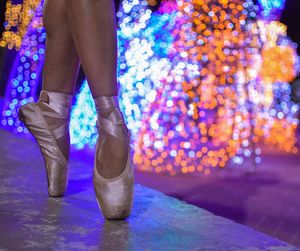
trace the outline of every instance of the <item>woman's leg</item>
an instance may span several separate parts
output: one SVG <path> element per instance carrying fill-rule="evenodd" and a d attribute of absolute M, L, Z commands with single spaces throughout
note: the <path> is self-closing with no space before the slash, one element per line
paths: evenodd
<path fill-rule="evenodd" d="M 72 38 L 69 23 L 68 25 L 66 0 L 45 0 L 43 14 L 43 20 L 47 35 L 46 40 L 46 52 L 43 73 L 44 73 L 43 80 L 43 90 L 57 92 L 62 92 L 68 94 L 73 94 L 79 66 L 79 60 L 75 46 Z"/>
<path fill-rule="evenodd" d="M 60 197 L 65 193 L 68 182 L 69 170 L 68 165 L 70 144 L 69 129 L 69 121 L 72 102 L 72 96 L 79 65 L 79 61 L 69 28 L 68 23 L 65 0 L 45 0 L 44 5 L 44 12 L 43 19 L 47 34 L 46 43 L 46 55 L 44 67 L 44 74 L 43 85 L 38 102 L 31 102 L 19 108 L 18 112 L 19 118 L 36 139 L 44 158 L 47 175 L 48 192 L 51 197 Z"/>
<path fill-rule="evenodd" d="M 67 0 L 68 14 L 70 25 L 71 25 L 76 47 L 86 76 L 93 96 L 95 98 L 102 96 L 110 96 L 117 95 L 116 74 L 117 43 L 116 38 L 116 32 L 115 9 L 113 0 Z"/>
<path fill-rule="evenodd" d="M 43 84 L 42 89 L 45 91 L 50 91 L 58 94 L 62 93 L 67 94 L 73 94 L 74 90 L 79 67 L 79 59 L 71 34 L 67 17 L 66 0 L 45 0 L 43 14 L 43 20 L 46 31 L 46 52 L 43 73 Z M 68 156 L 70 144 L 69 143 L 69 135 L 67 135 L 58 139 L 59 146 L 66 157 Z M 51 128 L 55 128 L 61 126 L 66 120 L 47 117 L 44 118 Z M 43 102 L 38 102 L 38 104 L 43 111 L 54 112 Z"/>
<path fill-rule="evenodd" d="M 68 17 L 71 27 L 72 33 L 79 56 L 94 99 L 105 96 L 116 96 L 118 92 L 116 72 L 117 56 L 116 21 L 115 5 L 113 0 L 67 0 Z M 124 170 L 128 153 L 128 138 L 125 127 L 123 130 L 124 132 L 121 140 L 111 135 L 107 135 L 104 146 L 98 159 L 97 168 L 98 172 L 103 176 L 107 178 L 111 178 L 117 176 Z M 104 110 L 98 109 L 101 115 L 107 118 L 113 109 Z"/>

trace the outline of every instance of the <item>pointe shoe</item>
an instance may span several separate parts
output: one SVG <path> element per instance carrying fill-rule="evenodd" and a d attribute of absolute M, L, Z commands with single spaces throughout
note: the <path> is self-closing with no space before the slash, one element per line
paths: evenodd
<path fill-rule="evenodd" d="M 43 91 L 41 91 L 39 102 L 43 102 L 43 105 L 47 106 L 56 112 L 43 111 L 37 104 L 32 102 L 25 105 L 20 108 L 18 113 L 20 119 L 35 138 L 36 139 L 42 153 L 45 163 L 47 173 L 48 193 L 50 197 L 58 197 L 63 196 L 67 187 L 69 174 L 68 160 L 62 152 L 57 142 L 58 139 L 69 133 L 69 119 L 72 96 L 67 94 L 54 92 Z M 64 124 L 55 129 L 51 129 L 45 120 L 43 116 L 67 120 Z"/>
<path fill-rule="evenodd" d="M 103 110 L 115 107 L 107 118 L 102 117 L 98 111 L 98 117 L 97 124 L 99 132 L 104 134 L 101 140 L 98 137 L 95 156 L 93 180 L 94 188 L 98 205 L 104 217 L 109 220 L 121 220 L 127 218 L 131 213 L 133 203 L 134 179 L 133 164 L 129 144 L 128 156 L 126 166 L 123 172 L 119 175 L 113 178 L 106 178 L 100 175 L 97 169 L 97 156 L 105 139 L 105 134 L 110 134 L 118 138 L 122 138 L 123 129 L 119 125 L 126 125 L 123 117 L 119 109 L 117 98 L 116 96 L 110 97 L 100 97 L 95 100 L 96 107 Z M 130 133 L 126 127 L 129 138 L 130 137 Z"/>

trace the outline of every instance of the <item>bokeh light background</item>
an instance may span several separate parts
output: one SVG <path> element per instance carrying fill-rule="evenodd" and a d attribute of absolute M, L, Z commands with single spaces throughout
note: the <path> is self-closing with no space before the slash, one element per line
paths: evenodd
<path fill-rule="evenodd" d="M 253 166 L 261 162 L 261 146 L 269 146 L 291 153 L 297 153 L 295 132 L 298 124 L 297 116 L 298 106 L 291 101 L 291 82 L 299 72 L 299 64 L 295 44 L 286 35 L 286 27 L 278 21 L 284 5 L 284 0 L 260 0 L 256 6 L 251 0 L 163 0 L 157 10 L 153 11 L 157 1 L 123 0 L 118 13 L 118 77 L 120 90 L 119 100 L 129 128 L 132 133 L 132 146 L 134 150 L 134 162 L 139 170 L 171 174 L 197 172 L 208 174 L 215 168 L 224 168 L 229 163 L 243 164 L 247 160 L 251 160 Z M 45 33 L 42 23 L 42 2 L 37 0 L 24 0 L 23 5 L 8 2 L 6 16 L 5 30 L 0 45 L 18 49 L 18 55 L 12 68 L 1 119 L 2 126 L 18 133 L 29 133 L 17 119 L 17 109 L 25 103 L 36 100 L 38 84 L 42 74 L 45 44 Z M 94 148 L 97 139 L 96 120 L 94 104 L 86 81 L 84 81 L 75 99 L 71 117 L 70 129 L 72 145 L 76 148 Z"/>

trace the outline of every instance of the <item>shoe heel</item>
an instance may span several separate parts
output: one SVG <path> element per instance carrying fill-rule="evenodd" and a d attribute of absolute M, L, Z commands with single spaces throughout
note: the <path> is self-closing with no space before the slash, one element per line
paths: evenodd
<path fill-rule="evenodd" d="M 31 110 L 29 113 L 32 113 L 32 110 L 33 109 L 29 109 L 31 105 L 29 102 L 28 104 L 27 104 L 23 106 L 18 109 L 18 119 L 26 125 L 26 115 L 28 112 L 28 110 Z"/>

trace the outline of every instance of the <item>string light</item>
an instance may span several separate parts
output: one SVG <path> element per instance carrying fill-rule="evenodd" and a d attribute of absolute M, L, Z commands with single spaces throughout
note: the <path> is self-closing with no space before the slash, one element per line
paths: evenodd
<path fill-rule="evenodd" d="M 41 2 L 41 0 L 24 0 L 22 4 L 13 4 L 13 1 L 8 0 L 6 4 L 6 9 L 5 18 L 6 20 L 4 26 L 5 26 L 5 30 L 2 37 L 0 41 L 0 47 L 8 46 L 9 49 L 15 48 L 18 50 L 20 49 L 22 42 L 28 29 L 28 27 L 35 15 L 36 15 L 37 9 Z M 37 20 L 33 25 L 41 28 L 42 23 Z"/>
<path fill-rule="evenodd" d="M 46 35 L 42 23 L 42 2 L 35 8 L 35 16 L 31 18 L 30 24 L 27 24 L 29 17 L 25 18 L 24 13 L 22 15 L 24 24 L 20 24 L 20 29 L 17 33 L 22 43 L 19 49 L 18 53 L 12 66 L 5 96 L 3 109 L 1 119 L 2 126 L 19 133 L 23 132 L 28 133 L 28 130 L 22 125 L 18 119 L 17 109 L 22 105 L 34 101 L 39 81 L 41 77 L 45 48 L 45 41 Z M 36 6 L 34 1 L 25 1 L 23 7 L 17 9 L 29 11 L 30 15 L 34 15 L 29 10 L 29 6 Z M 19 44 L 12 41 L 7 44 L 9 48 L 15 46 L 18 48 Z M 25 25 L 27 27 L 27 31 L 25 32 L 21 29 L 25 29 Z M 14 23 L 10 26 L 17 25 L 17 21 Z M 25 33 L 24 38 L 20 37 Z M 5 39 L 5 32 L 4 37 L 3 42 Z"/>
<path fill-rule="evenodd" d="M 286 27 L 277 21 L 268 22 L 256 15 L 260 10 L 249 0 L 192 0 L 162 1 L 157 11 L 153 12 L 148 7 L 157 5 L 157 1 L 124 0 L 118 13 L 118 77 L 120 88 L 120 105 L 125 116 L 128 127 L 132 133 L 132 144 L 134 148 L 134 162 L 141 171 L 166 172 L 172 175 L 179 173 L 201 172 L 207 175 L 216 167 L 224 168 L 229 161 L 239 164 L 250 158 L 256 163 L 260 163 L 261 143 L 267 144 L 288 152 L 296 152 L 295 143 L 295 132 L 298 122 L 296 115 L 298 108 L 290 99 L 290 86 L 288 82 L 294 79 L 297 73 L 298 60 L 294 44 L 286 37 Z M 76 148 L 94 147 L 97 136 L 95 125 L 96 113 L 91 95 L 86 80 L 78 93 L 71 115 L 71 142 Z M 15 88 L 22 95 L 24 82 L 21 78 L 26 72 L 15 70 L 12 75 L 12 89 L 6 94 L 6 106 L 3 112 L 2 124 L 9 127 L 22 129 L 13 115 L 20 102 L 29 102 L 22 96 L 14 96 Z M 29 25 L 28 34 L 38 34 L 36 47 L 29 46 L 31 40 L 23 39 L 24 52 L 31 64 L 39 68 L 38 63 L 34 64 L 32 51 L 41 51 L 38 62 L 43 55 L 44 30 L 29 28 L 37 26 Z M 24 67 L 36 80 L 40 73 L 33 67 L 29 67 L 21 56 L 15 68 Z M 31 81 L 29 97 L 35 97 L 36 81 Z"/>
<path fill-rule="evenodd" d="M 262 12 L 261 12 L 264 17 L 270 19 L 275 19 L 279 17 L 281 13 L 281 12 L 284 8 L 285 2 L 285 0 L 258 0 L 259 5 L 261 6 Z"/>
<path fill-rule="evenodd" d="M 80 90 L 76 97 L 76 102 L 71 112 L 70 127 L 70 132 L 71 144 L 76 146 L 78 150 L 79 149 L 83 149 L 86 145 L 87 147 L 92 148 L 95 146 L 98 134 L 96 128 L 96 111 L 91 93 L 86 80 L 85 80 L 82 85 Z"/>
<path fill-rule="evenodd" d="M 168 74 L 160 77 L 159 82 L 163 83 L 160 88 L 153 89 L 153 98 L 143 110 L 143 116 L 136 139 L 134 160 L 140 170 L 159 172 L 167 172 L 173 175 L 179 172 L 185 173 L 197 171 L 209 174 L 212 167 L 224 167 L 229 160 L 241 165 L 246 158 L 251 157 L 256 164 L 261 162 L 259 142 L 269 143 L 290 152 L 295 152 L 295 140 L 293 136 L 298 122 L 295 116 L 297 108 L 290 100 L 287 82 L 295 77 L 296 54 L 294 46 L 286 37 L 286 32 L 275 28 L 279 23 L 266 24 L 264 30 L 258 22 L 256 14 L 259 9 L 250 1 L 177 1 L 176 10 L 175 25 L 172 29 L 173 42 L 168 55 L 168 64 L 160 69 Z M 279 64 L 267 66 L 266 62 L 270 59 L 271 43 L 275 44 L 274 56 L 278 62 L 282 62 L 289 70 L 285 71 Z M 284 52 L 289 52 L 290 57 L 282 58 Z M 282 100 L 276 100 L 275 95 L 281 94 Z M 126 92 L 131 93 L 136 89 L 129 87 Z M 287 109 L 285 113 L 281 112 L 283 103 Z M 167 1 L 163 1 L 161 8 L 165 8 Z M 265 79 L 272 75 L 271 83 Z M 282 69 L 273 75 L 273 70 Z M 139 39 L 148 39 L 141 35 Z M 280 42 L 285 40 L 285 46 Z"/>

